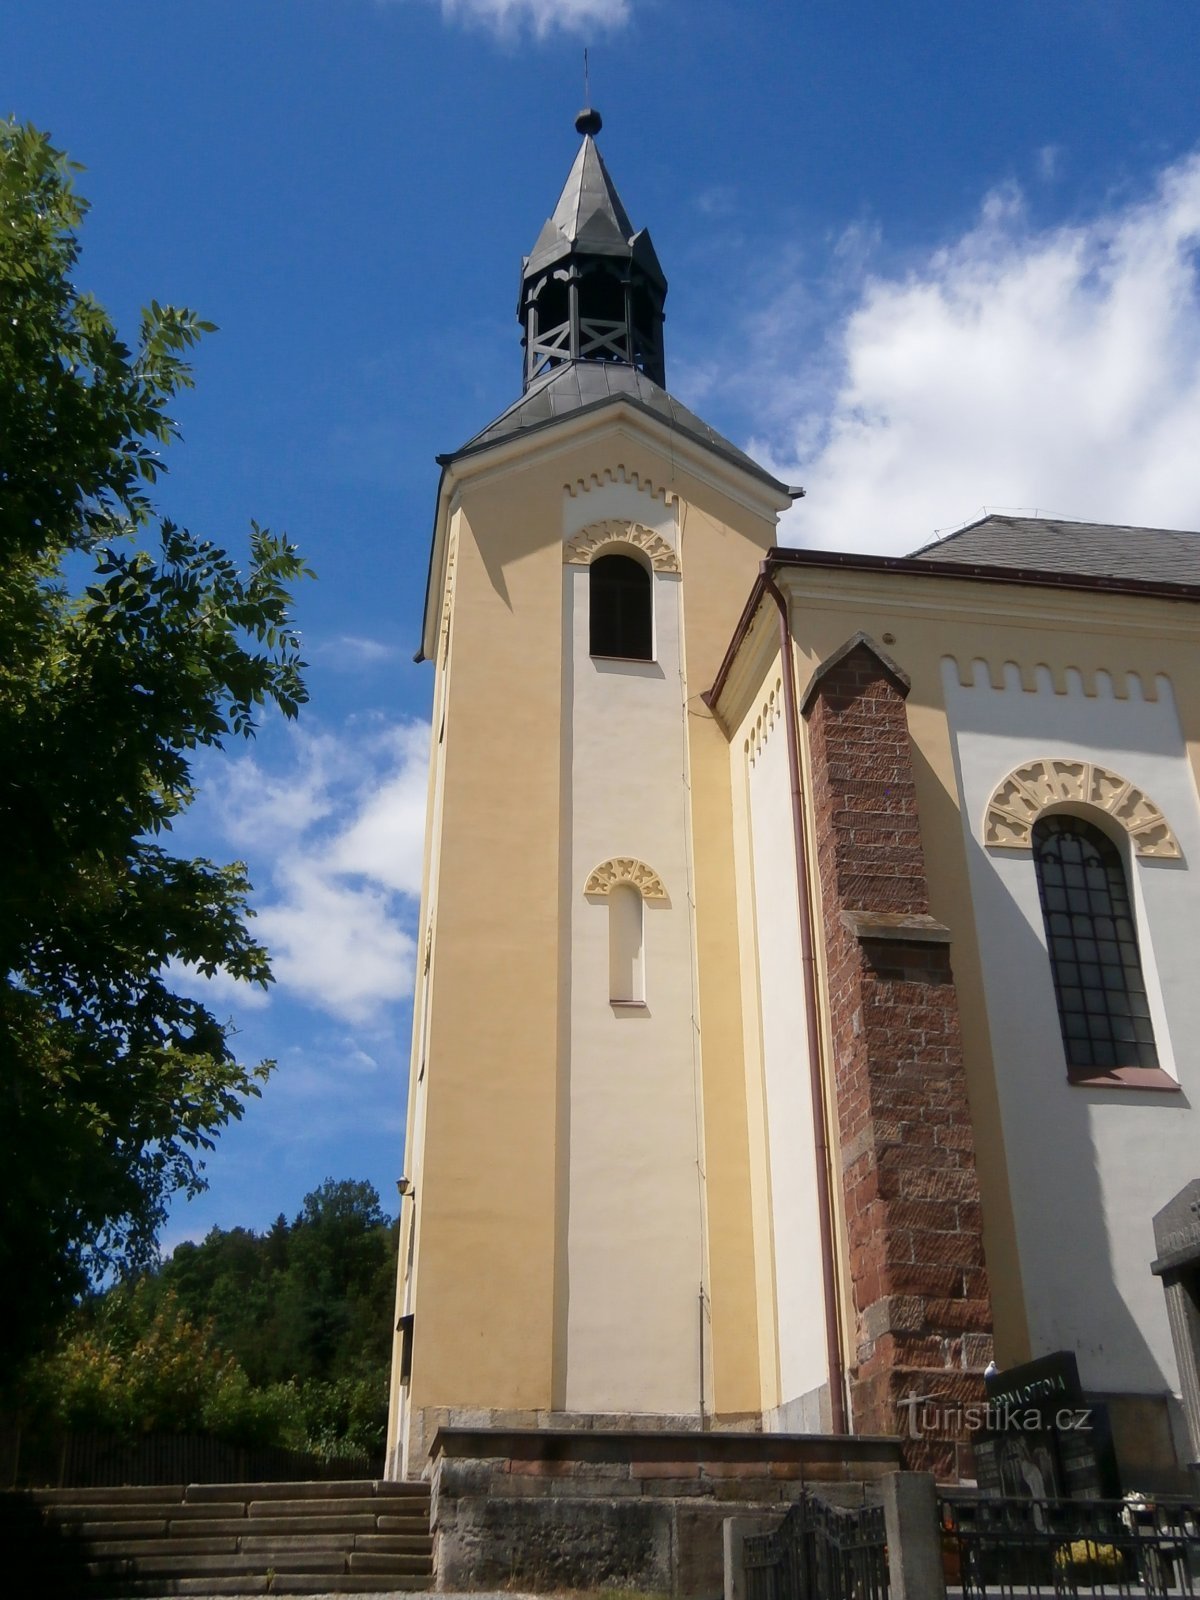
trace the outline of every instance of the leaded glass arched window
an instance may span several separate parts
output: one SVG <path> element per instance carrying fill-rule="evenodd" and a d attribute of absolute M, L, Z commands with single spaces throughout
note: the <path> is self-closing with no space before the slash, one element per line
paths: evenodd
<path fill-rule="evenodd" d="M 1067 1065 L 1084 1068 L 1158 1067 L 1158 1060 L 1125 870 L 1118 849 L 1100 829 L 1073 815 L 1056 814 L 1039 818 L 1032 828 L 1032 844 Z"/>

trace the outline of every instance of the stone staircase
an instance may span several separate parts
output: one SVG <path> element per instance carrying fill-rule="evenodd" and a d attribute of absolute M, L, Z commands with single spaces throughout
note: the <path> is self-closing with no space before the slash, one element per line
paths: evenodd
<path fill-rule="evenodd" d="M 376 1594 L 430 1588 L 433 1580 L 427 1482 L 356 1481 L 37 1490 L 6 1496 L 0 1518 L 0 1533 L 10 1557 L 23 1548 L 24 1585 L 8 1591 L 17 1600 L 50 1597 L 219 1596 Z"/>

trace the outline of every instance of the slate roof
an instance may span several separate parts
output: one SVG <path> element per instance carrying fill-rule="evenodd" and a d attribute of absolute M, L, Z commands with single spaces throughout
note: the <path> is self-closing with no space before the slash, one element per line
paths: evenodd
<path fill-rule="evenodd" d="M 585 137 L 551 217 L 544 224 L 524 267 L 525 278 L 535 275 L 550 265 L 574 253 L 634 259 L 665 289 L 667 285 L 647 230 L 635 232 L 592 136 Z"/>
<path fill-rule="evenodd" d="M 996 567 L 1013 567 L 1042 572 L 1200 586 L 1200 533 L 1185 531 L 1030 517 L 989 515 L 943 539 L 924 546 L 912 553 L 912 559 Z"/>
<path fill-rule="evenodd" d="M 520 398 L 488 426 L 444 460 L 454 460 L 505 440 L 552 424 L 560 418 L 624 400 L 786 495 L 787 487 L 644 374 L 626 363 L 606 361 L 576 361 L 561 365 L 533 383 Z"/>

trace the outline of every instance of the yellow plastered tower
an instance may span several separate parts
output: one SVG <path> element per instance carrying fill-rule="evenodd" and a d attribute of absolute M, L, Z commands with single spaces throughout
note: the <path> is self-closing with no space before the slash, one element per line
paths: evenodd
<path fill-rule="evenodd" d="M 678 1423 L 762 1411 L 728 747 L 703 701 L 790 492 L 664 391 L 662 326 L 666 283 L 646 231 L 634 232 L 596 147 L 597 114 L 577 119 L 583 142 L 558 204 L 524 264 L 519 315 L 525 329 L 524 393 L 514 406 L 442 464 L 421 650 L 435 667 L 428 818 L 414 1019 L 388 1464 L 394 1476 L 420 1475 L 437 1425 L 531 1426 L 562 1418 L 678 1419 Z"/>

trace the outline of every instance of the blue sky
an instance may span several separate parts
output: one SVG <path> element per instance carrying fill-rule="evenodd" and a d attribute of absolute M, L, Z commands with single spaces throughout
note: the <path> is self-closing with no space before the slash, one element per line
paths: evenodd
<path fill-rule="evenodd" d="M 586 41 L 605 157 L 636 225 L 649 225 L 668 276 L 667 384 L 718 428 L 810 493 L 782 529 L 785 541 L 903 552 L 991 507 L 1200 528 L 1200 309 L 1194 265 L 1200 227 L 1197 10 L 1186 0 L 762 0 L 191 0 L 11 0 L 0 16 L 0 109 L 47 128 L 87 169 L 80 186 L 92 201 L 80 277 L 130 330 L 148 298 L 190 305 L 222 329 L 202 348 L 161 502 L 175 518 L 240 551 L 251 516 L 294 537 L 320 576 L 299 594 L 313 701 L 295 730 L 268 721 L 255 745 L 208 764 L 180 846 L 248 862 L 278 981 L 266 1002 L 221 990 L 247 1056 L 277 1056 L 281 1070 L 210 1161 L 210 1192 L 173 1212 L 165 1243 L 220 1225 L 265 1226 L 327 1176 L 370 1178 L 392 1205 L 402 1140 L 430 668 L 413 666 L 439 453 L 463 443 L 520 391 L 517 272 L 573 160 Z"/>

